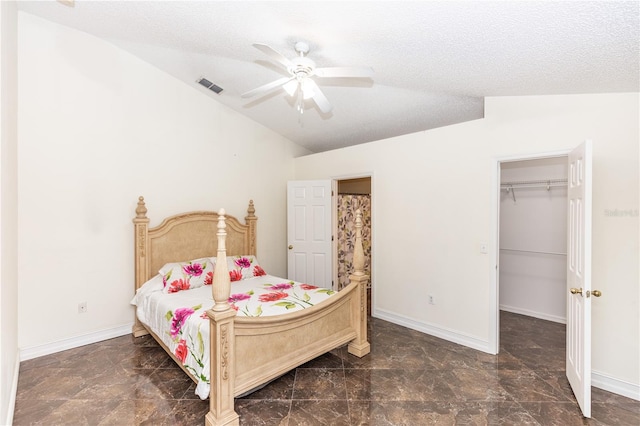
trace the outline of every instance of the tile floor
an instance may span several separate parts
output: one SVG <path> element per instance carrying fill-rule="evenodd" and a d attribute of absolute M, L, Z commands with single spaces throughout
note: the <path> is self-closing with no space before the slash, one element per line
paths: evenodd
<path fill-rule="evenodd" d="M 640 403 L 593 387 L 592 419 L 583 419 L 564 375 L 564 325 L 504 312 L 501 316 L 501 353 L 495 357 L 377 319 L 370 320 L 371 354 L 361 359 L 349 355 L 344 348 L 339 348 L 304 365 L 276 380 L 262 389 L 235 401 L 242 425 L 456 425 L 640 425 Z M 152 338 L 125 336 L 22 362 L 13 425 L 203 425 L 208 403 L 194 395 L 194 385 L 155 342 Z"/>

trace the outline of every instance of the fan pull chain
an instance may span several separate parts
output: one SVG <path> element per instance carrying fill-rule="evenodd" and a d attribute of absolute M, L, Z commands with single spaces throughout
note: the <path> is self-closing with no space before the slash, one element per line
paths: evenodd
<path fill-rule="evenodd" d="M 304 105 L 304 98 L 303 91 L 301 85 L 298 86 L 296 105 L 296 109 L 299 111 L 298 118 L 298 122 L 301 127 L 305 126 L 304 125 L 303 123 Z"/>

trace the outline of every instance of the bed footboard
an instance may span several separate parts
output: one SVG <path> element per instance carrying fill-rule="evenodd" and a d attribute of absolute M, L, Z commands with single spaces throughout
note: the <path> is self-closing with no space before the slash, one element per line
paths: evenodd
<path fill-rule="evenodd" d="M 218 213 L 218 247 L 216 268 L 212 290 L 215 306 L 207 312 L 210 319 L 211 347 L 211 379 L 210 410 L 204 419 L 207 426 L 224 426 L 239 425 L 239 416 L 234 410 L 234 397 L 265 383 L 310 360 L 337 347 L 348 344 L 348 352 L 361 358 L 370 352 L 370 346 L 367 337 L 366 283 L 369 277 L 364 274 L 364 258 L 362 246 L 362 216 L 360 211 L 356 212 L 356 237 L 354 257 L 355 272 L 350 276 L 351 284 L 336 295 L 311 308 L 289 314 L 260 318 L 236 317 L 236 312 L 228 304 L 230 285 L 226 264 L 224 210 Z"/>
<path fill-rule="evenodd" d="M 320 355 L 354 340 L 357 336 L 356 327 L 356 317 L 353 313 L 354 304 L 357 300 L 357 284 L 352 284 L 322 303 L 304 310 L 282 315 L 256 318 L 235 317 L 235 359 L 237 367 L 236 373 L 235 394 L 237 396 L 268 382 Z"/>

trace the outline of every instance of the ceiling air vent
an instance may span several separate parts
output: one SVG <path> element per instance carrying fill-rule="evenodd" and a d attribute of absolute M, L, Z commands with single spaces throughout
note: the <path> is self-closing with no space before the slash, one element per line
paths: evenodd
<path fill-rule="evenodd" d="M 223 90 L 224 89 L 216 85 L 208 80 L 204 78 L 200 78 L 197 82 L 207 88 L 211 90 L 217 94 L 220 94 Z"/>

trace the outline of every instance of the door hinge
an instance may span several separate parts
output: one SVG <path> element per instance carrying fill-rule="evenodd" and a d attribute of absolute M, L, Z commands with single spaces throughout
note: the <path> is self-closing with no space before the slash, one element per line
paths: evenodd
<path fill-rule="evenodd" d="M 335 191 L 331 190 L 331 196 L 334 196 L 334 192 Z"/>
<path fill-rule="evenodd" d="M 331 239 L 331 241 L 334 241 L 334 237 L 332 234 Z"/>

